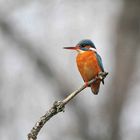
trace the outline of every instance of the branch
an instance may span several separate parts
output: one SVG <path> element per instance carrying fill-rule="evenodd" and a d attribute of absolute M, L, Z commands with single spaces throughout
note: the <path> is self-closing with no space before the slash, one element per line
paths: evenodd
<path fill-rule="evenodd" d="M 102 72 L 100 73 L 99 74 L 99 75 L 87 83 L 83 85 L 79 88 L 67 96 L 64 100 L 60 101 L 56 101 L 54 102 L 52 107 L 46 112 L 46 114 L 41 117 L 36 123 L 34 127 L 33 127 L 28 135 L 28 140 L 36 140 L 37 138 L 37 136 L 41 129 L 45 124 L 48 120 L 58 113 L 64 111 L 65 105 L 76 96 L 76 95 L 89 86 L 93 83 L 97 81 L 97 80 L 101 80 L 101 81 L 105 79 L 105 77 L 109 74 L 106 72 Z"/>

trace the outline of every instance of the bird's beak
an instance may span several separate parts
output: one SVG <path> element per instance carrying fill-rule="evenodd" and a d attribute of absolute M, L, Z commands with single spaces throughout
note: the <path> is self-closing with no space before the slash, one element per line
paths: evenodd
<path fill-rule="evenodd" d="M 77 47 L 64 47 L 64 49 L 75 50 L 79 49 L 79 47 L 75 46 Z"/>

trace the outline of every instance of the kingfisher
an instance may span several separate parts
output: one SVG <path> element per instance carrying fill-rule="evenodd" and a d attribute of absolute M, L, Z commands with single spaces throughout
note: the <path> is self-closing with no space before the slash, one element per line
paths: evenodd
<path fill-rule="evenodd" d="M 100 56 L 97 52 L 97 50 L 94 44 L 91 40 L 87 39 L 83 39 L 85 40 L 81 40 L 75 47 L 64 47 L 64 49 L 76 50 L 78 54 L 77 53 L 76 61 L 78 69 L 86 85 L 87 83 L 87 82 L 91 80 L 97 76 L 98 76 L 100 72 L 104 72 L 104 69 L 101 57 Z M 92 92 L 96 95 L 97 95 L 99 91 L 101 81 L 104 85 L 104 80 L 100 81 L 102 80 L 97 80 L 97 81 L 90 85 L 91 89 Z"/>

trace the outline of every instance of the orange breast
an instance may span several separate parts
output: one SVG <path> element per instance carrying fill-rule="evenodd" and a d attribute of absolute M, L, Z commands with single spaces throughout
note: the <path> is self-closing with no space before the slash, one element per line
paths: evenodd
<path fill-rule="evenodd" d="M 95 52 L 91 51 L 85 51 L 87 52 L 80 53 L 78 54 L 76 59 L 78 68 L 81 75 L 84 81 L 86 82 L 92 79 L 96 76 L 97 76 L 97 75 L 101 70 L 98 64 L 98 63 Z"/>

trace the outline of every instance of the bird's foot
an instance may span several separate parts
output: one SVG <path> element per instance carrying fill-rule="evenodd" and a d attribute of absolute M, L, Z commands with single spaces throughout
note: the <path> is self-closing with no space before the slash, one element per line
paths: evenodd
<path fill-rule="evenodd" d="M 88 82 L 85 82 L 85 87 L 89 87 Z"/>

